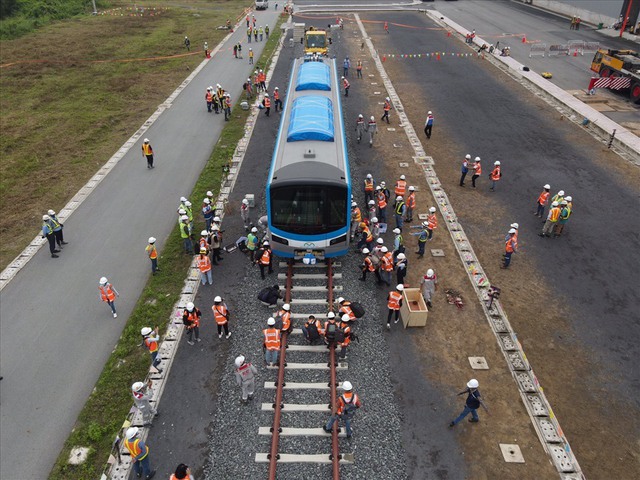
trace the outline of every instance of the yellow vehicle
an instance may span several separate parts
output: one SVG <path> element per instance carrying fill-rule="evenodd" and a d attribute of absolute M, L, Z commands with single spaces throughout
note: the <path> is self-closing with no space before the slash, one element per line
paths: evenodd
<path fill-rule="evenodd" d="M 628 88 L 631 101 L 636 102 L 640 102 L 640 56 L 637 52 L 630 50 L 621 50 L 599 49 L 595 54 L 591 64 L 591 70 L 597 73 L 602 77 L 617 77 L 629 79 L 629 86 L 623 90 Z"/>
<path fill-rule="evenodd" d="M 304 51 L 305 55 L 309 55 L 316 54 L 325 56 L 328 55 L 328 47 L 332 40 L 328 36 L 326 30 L 318 29 L 314 27 L 309 27 L 309 29 L 305 31 L 304 42 Z"/>

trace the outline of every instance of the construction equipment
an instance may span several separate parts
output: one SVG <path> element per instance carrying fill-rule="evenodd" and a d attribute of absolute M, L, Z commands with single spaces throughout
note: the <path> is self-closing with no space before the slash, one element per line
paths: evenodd
<path fill-rule="evenodd" d="M 628 90 L 629 97 L 632 102 L 640 103 L 640 53 L 630 50 L 598 49 L 595 54 L 591 64 L 591 70 L 599 74 L 601 78 L 621 79 L 614 83 L 615 87 L 610 87 L 619 90 Z"/>
<path fill-rule="evenodd" d="M 311 55 L 315 54 L 324 56 L 328 56 L 328 48 L 331 43 L 331 39 L 326 30 L 316 28 L 312 26 L 305 31 L 304 40 L 304 51 L 305 55 Z"/>

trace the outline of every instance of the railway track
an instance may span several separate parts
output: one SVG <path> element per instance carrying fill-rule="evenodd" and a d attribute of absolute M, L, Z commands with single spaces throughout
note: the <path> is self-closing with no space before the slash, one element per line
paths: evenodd
<path fill-rule="evenodd" d="M 345 363 L 338 363 L 335 347 L 328 349 L 322 340 L 311 346 L 305 339 L 300 328 L 293 328 L 290 334 L 282 336 L 279 364 L 278 375 L 276 382 L 265 382 L 264 389 L 276 390 L 273 404 L 263 403 L 261 407 L 263 412 L 273 412 L 272 426 L 259 427 L 259 435 L 271 435 L 271 444 L 269 453 L 256 453 L 255 462 L 269 463 L 269 480 L 275 480 L 278 465 L 300 463 L 319 464 L 319 472 L 331 467 L 331 475 L 334 480 L 340 479 L 340 464 L 353 462 L 353 454 L 341 454 L 339 448 L 339 438 L 345 435 L 335 422 L 331 435 L 324 431 L 322 426 L 331 414 L 335 414 L 338 395 L 341 385 L 338 381 L 338 371 L 345 371 L 349 366 Z M 287 268 L 287 273 L 278 275 L 279 282 L 284 282 L 285 302 L 291 305 L 293 325 L 302 325 L 311 314 L 324 323 L 328 312 L 332 310 L 334 293 L 341 292 L 342 286 L 334 282 L 342 279 L 342 274 L 334 270 L 341 265 L 328 260 L 326 264 L 308 265 L 281 262 L 280 266 Z M 325 403 L 311 403 L 322 399 L 326 399 Z M 279 478 L 289 478 L 286 474 Z"/>

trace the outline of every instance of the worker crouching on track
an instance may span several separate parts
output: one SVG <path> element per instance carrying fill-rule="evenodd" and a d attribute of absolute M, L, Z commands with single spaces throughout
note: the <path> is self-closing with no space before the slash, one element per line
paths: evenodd
<path fill-rule="evenodd" d="M 255 387 L 255 378 L 258 372 L 256 368 L 250 362 L 246 362 L 245 356 L 240 355 L 235 360 L 235 365 L 236 367 L 235 374 L 238 385 L 242 388 L 242 403 L 246 404 L 250 400 L 253 398 Z"/>
<path fill-rule="evenodd" d="M 324 331 L 322 327 L 320 320 L 316 319 L 314 315 L 310 315 L 306 322 L 302 327 L 302 331 L 305 338 L 311 345 L 318 340 L 322 336 L 324 336 Z"/>
<path fill-rule="evenodd" d="M 350 381 L 345 381 L 342 386 L 345 393 L 338 398 L 338 408 L 336 414 L 332 416 L 323 428 L 325 432 L 330 433 L 333 427 L 334 423 L 340 419 L 345 423 L 346 433 L 347 438 L 351 438 L 353 434 L 353 431 L 351 427 L 351 422 L 355 416 L 356 410 L 360 408 L 362 404 L 357 394 L 353 393 L 353 387 Z"/>

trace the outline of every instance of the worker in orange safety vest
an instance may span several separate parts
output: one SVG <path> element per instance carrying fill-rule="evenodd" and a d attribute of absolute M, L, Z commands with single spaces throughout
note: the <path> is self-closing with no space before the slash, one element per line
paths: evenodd
<path fill-rule="evenodd" d="M 404 197 L 406 192 L 407 184 L 405 175 L 401 175 L 398 181 L 396 181 L 395 188 L 394 192 L 396 196 L 400 196 Z"/>
<path fill-rule="evenodd" d="M 142 149 L 143 157 L 145 157 L 147 161 L 147 168 L 149 169 L 153 169 L 154 167 L 154 157 L 153 150 L 150 144 L 149 138 L 145 138 L 143 142 Z"/>
<path fill-rule="evenodd" d="M 212 306 L 212 310 L 214 315 L 214 319 L 217 325 L 218 335 L 219 338 L 222 338 L 222 333 L 224 328 L 225 337 L 227 339 L 231 336 L 231 332 L 229 330 L 229 321 L 230 313 L 226 304 L 220 296 L 216 296 L 214 299 L 214 305 Z"/>
<path fill-rule="evenodd" d="M 561 210 L 557 201 L 552 202 L 552 207 L 549 212 L 542 231 L 538 236 L 545 237 L 550 237 L 558 221 L 560 216 Z"/>
<path fill-rule="evenodd" d="M 550 195 L 550 184 L 544 185 L 542 193 L 539 196 L 537 200 L 537 211 L 533 214 L 539 217 L 542 218 L 544 214 L 545 208 L 548 203 Z"/>
<path fill-rule="evenodd" d="M 393 255 L 392 252 L 389 252 L 387 247 L 383 246 L 380 250 L 382 256 L 380 259 L 380 265 L 379 269 L 382 280 L 385 283 L 389 286 L 391 286 L 392 274 L 394 267 Z"/>
<path fill-rule="evenodd" d="M 115 299 L 119 294 L 112 284 L 107 281 L 109 280 L 105 277 L 101 277 L 99 283 L 99 288 L 100 296 L 101 300 L 107 303 L 112 310 L 113 318 L 117 318 L 115 303 Z"/>
<path fill-rule="evenodd" d="M 388 303 L 388 313 L 387 322 L 386 326 L 389 331 L 391 327 L 391 319 L 395 314 L 395 319 L 394 323 L 398 323 L 400 316 L 400 309 L 402 305 L 403 301 L 403 293 L 404 287 L 402 284 L 398 284 L 395 290 L 389 292 L 387 299 Z"/>
<path fill-rule="evenodd" d="M 494 167 L 490 174 L 490 178 L 492 182 L 490 189 L 490 191 L 495 191 L 496 183 L 500 180 L 502 176 L 501 169 L 501 162 L 499 161 L 495 161 L 494 163 Z"/>
<path fill-rule="evenodd" d="M 200 272 L 200 276 L 202 285 L 207 285 L 207 280 L 211 286 L 213 283 L 212 276 L 212 272 L 211 261 L 207 253 L 206 247 L 201 246 L 199 255 L 197 259 L 197 266 Z"/>
<path fill-rule="evenodd" d="M 472 168 L 474 172 L 472 176 L 472 187 L 476 189 L 476 179 L 480 177 L 482 173 L 481 162 L 480 156 L 476 156 L 474 160 L 474 164 L 473 164 Z"/>
<path fill-rule="evenodd" d="M 195 345 L 191 338 L 195 335 L 195 341 L 200 342 L 201 340 L 199 334 L 200 319 L 202 315 L 201 311 L 196 307 L 193 302 L 188 302 L 185 309 L 183 311 L 183 322 L 187 329 L 187 343 L 190 345 Z"/>
<path fill-rule="evenodd" d="M 361 402 L 357 394 L 353 393 L 353 387 L 350 381 L 346 381 L 341 385 L 345 393 L 338 398 L 338 406 L 336 412 L 323 427 L 326 433 L 331 433 L 334 423 L 340 419 L 343 420 L 345 425 L 347 438 L 350 438 L 353 434 L 351 423 L 355 415 L 356 410 L 361 407 Z"/>
<path fill-rule="evenodd" d="M 279 88 L 275 86 L 273 94 L 274 98 L 274 107 L 276 112 L 281 111 L 283 106 L 282 100 L 280 96 Z"/>
<path fill-rule="evenodd" d="M 261 277 L 264 281 L 265 277 L 265 268 L 269 267 L 268 268 L 268 273 L 271 274 L 273 273 L 272 264 L 272 252 L 270 247 L 269 242 L 265 241 L 261 249 L 257 252 L 256 257 L 257 258 L 256 262 L 260 268 Z"/>
<path fill-rule="evenodd" d="M 390 123 L 389 118 L 389 113 L 391 109 L 391 105 L 390 98 L 386 96 L 383 108 L 383 116 L 381 117 L 381 121 L 385 119 L 388 124 Z"/>
<path fill-rule="evenodd" d="M 136 427 L 131 427 L 126 430 L 124 445 L 130 454 L 134 464 L 134 469 L 138 478 L 144 475 L 146 480 L 150 480 L 155 475 L 156 471 L 151 469 L 149 459 L 149 448 L 142 440 L 139 436 L 139 429 Z"/>
<path fill-rule="evenodd" d="M 265 355 L 265 362 L 271 366 L 275 366 L 278 360 L 279 353 L 281 346 L 281 333 L 275 326 L 276 320 L 271 316 L 267 321 L 268 328 L 263 330 L 264 341 L 263 342 L 263 347 Z"/>
<path fill-rule="evenodd" d="M 289 303 L 285 303 L 280 310 L 277 311 L 275 315 L 276 321 L 277 326 L 281 321 L 281 326 L 280 328 L 282 333 L 290 333 L 292 329 L 291 314 L 291 308 Z"/>
<path fill-rule="evenodd" d="M 264 94 L 263 103 L 262 101 L 265 110 L 265 114 L 266 116 L 270 116 L 271 101 L 268 93 L 266 93 Z"/>
<path fill-rule="evenodd" d="M 413 219 L 413 213 L 416 206 L 415 191 L 415 186 L 409 186 L 409 194 L 406 199 L 405 204 L 405 220 L 407 223 L 411 223 Z"/>

